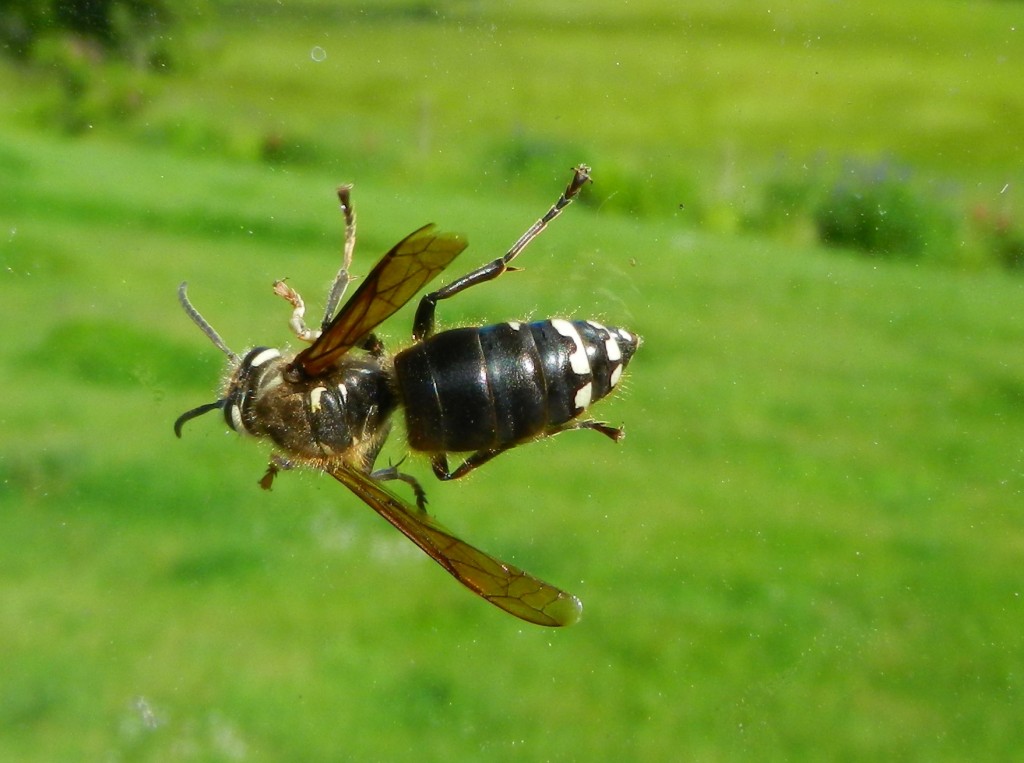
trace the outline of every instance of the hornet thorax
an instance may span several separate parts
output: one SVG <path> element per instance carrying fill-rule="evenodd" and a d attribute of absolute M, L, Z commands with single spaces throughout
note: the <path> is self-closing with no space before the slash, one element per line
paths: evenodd
<path fill-rule="evenodd" d="M 317 459 L 348 455 L 346 451 L 365 452 L 368 440 L 382 440 L 388 432 L 388 420 L 398 403 L 389 381 L 389 373 L 376 358 L 368 357 L 347 357 L 331 371 L 314 379 L 305 378 L 294 370 L 277 349 L 256 346 L 246 354 L 229 380 L 224 400 L 224 416 L 228 425 L 238 432 L 271 439 L 287 456 Z"/>

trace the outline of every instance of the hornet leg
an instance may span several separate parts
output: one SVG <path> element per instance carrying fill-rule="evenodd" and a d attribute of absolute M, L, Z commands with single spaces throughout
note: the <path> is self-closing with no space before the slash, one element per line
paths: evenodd
<path fill-rule="evenodd" d="M 421 300 L 414 319 L 413 336 L 414 341 L 420 341 L 431 335 L 434 329 L 436 305 L 438 301 L 450 298 L 474 285 L 495 279 L 510 268 L 509 263 L 538 235 L 545 229 L 578 194 L 586 182 L 590 182 L 589 167 L 580 165 L 574 169 L 573 178 L 556 202 L 543 217 L 536 221 L 503 256 L 473 271 L 438 290 L 424 296 Z"/>
<path fill-rule="evenodd" d="M 499 455 L 515 447 L 521 443 L 515 443 L 504 446 L 477 451 L 469 456 L 453 471 L 450 471 L 446 453 L 437 453 L 431 457 L 431 462 L 434 473 L 437 478 L 444 481 L 458 479 L 468 474 Z M 571 421 L 546 433 L 544 437 L 554 435 L 566 431 L 588 429 L 596 431 L 617 442 L 624 438 L 624 429 L 612 427 L 606 423 L 593 420 Z"/>
<path fill-rule="evenodd" d="M 320 329 L 316 330 L 308 328 L 304 320 L 305 306 L 301 296 L 282 279 L 274 282 L 273 287 L 274 293 L 288 301 L 293 307 L 292 317 L 289 322 L 290 327 L 299 340 L 310 343 L 316 340 L 328 325 L 338 304 L 350 283 L 356 278 L 349 273 L 354 250 L 356 235 L 356 220 L 350 197 L 352 185 L 344 185 L 338 188 L 337 193 L 346 222 L 343 261 L 342 265 L 335 277 L 328 295 L 324 318 Z"/>

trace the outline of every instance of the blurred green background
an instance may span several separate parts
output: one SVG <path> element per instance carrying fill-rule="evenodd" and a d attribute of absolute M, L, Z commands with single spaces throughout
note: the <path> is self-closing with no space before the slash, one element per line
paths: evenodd
<path fill-rule="evenodd" d="M 9 2 L 0 7 L 0 248 L 3 307 L 0 513 L 0 759 L 29 761 L 424 760 L 1007 760 L 1024 750 L 1024 293 L 1021 213 L 1024 56 L 1021 2 L 946 0 L 757 3 L 665 0 L 572 2 L 238 2 L 112 3 L 109 14 L 82 15 L 80 4 Z M 333 188 L 352 181 L 359 222 L 358 273 L 406 233 L 430 220 L 471 240 L 453 275 L 498 255 L 549 206 L 581 160 L 593 165 L 594 185 L 522 257 L 523 271 L 441 305 L 445 325 L 562 315 L 592 318 L 635 330 L 646 339 L 619 394 L 596 412 L 628 432 L 620 446 L 582 432 L 514 451 L 462 482 L 439 484 L 414 460 L 437 517 L 469 541 L 581 596 L 583 622 L 560 632 L 525 625 L 469 595 L 348 492 L 316 473 L 285 473 L 270 494 L 257 489 L 267 455 L 207 416 L 173 438 L 175 416 L 215 396 L 224 360 L 181 312 L 174 291 L 187 278 L 192 299 L 234 349 L 289 342 L 288 307 L 269 291 L 272 280 L 288 276 L 316 314 L 339 261 L 343 228 Z M 392 348 L 409 340 L 409 309 L 383 327 Z M 384 457 L 404 455 L 396 436 Z"/>

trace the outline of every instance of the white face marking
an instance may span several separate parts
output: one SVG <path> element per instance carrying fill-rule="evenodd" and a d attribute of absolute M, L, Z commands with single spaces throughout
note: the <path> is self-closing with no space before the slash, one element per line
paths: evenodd
<path fill-rule="evenodd" d="M 326 392 L 326 388 L 321 386 L 322 387 L 316 387 L 311 390 L 309 394 L 311 412 L 316 413 L 321 410 L 321 402 L 320 402 L 322 395 Z"/>
<path fill-rule="evenodd" d="M 521 323 L 517 321 L 509 321 L 507 325 L 514 331 L 519 331 L 521 328 Z"/>
<path fill-rule="evenodd" d="M 233 429 L 239 432 L 246 432 L 242 419 L 241 410 L 238 405 L 232 405 L 230 411 Z"/>
<path fill-rule="evenodd" d="M 261 379 L 260 388 L 260 392 L 263 393 L 272 389 L 280 385 L 283 381 L 283 376 L 280 374 L 274 373 L 276 374 L 264 374 Z"/>
<path fill-rule="evenodd" d="M 346 385 L 343 383 L 339 383 L 337 386 L 339 392 L 343 403 L 347 401 L 348 393 Z"/>
<path fill-rule="evenodd" d="M 575 407 L 582 409 L 588 407 L 592 398 L 592 383 L 586 382 L 576 393 L 574 400 Z"/>
<path fill-rule="evenodd" d="M 591 370 L 584 343 L 578 332 L 571 322 L 560 319 L 555 319 L 550 322 L 558 333 L 570 339 L 574 345 L 569 357 L 571 368 L 578 375 L 589 375 Z"/>
<path fill-rule="evenodd" d="M 619 363 L 613 370 L 610 376 L 610 386 L 616 386 L 622 375 L 623 370 L 623 366 Z"/>
<path fill-rule="evenodd" d="M 629 332 L 624 329 L 619 328 L 618 332 L 620 336 L 625 342 L 630 343 L 633 341 L 633 336 Z"/>
<path fill-rule="evenodd" d="M 280 357 L 280 352 L 276 349 L 268 348 L 255 356 L 250 363 L 250 367 L 256 368 L 275 358 Z"/>
<path fill-rule="evenodd" d="M 607 328 L 603 325 L 595 321 L 591 320 L 585 321 L 591 326 L 595 328 L 595 329 L 607 331 Z"/>

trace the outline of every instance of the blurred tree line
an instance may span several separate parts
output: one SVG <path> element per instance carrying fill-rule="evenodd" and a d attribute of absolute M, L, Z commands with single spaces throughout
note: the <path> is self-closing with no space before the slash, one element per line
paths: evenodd
<path fill-rule="evenodd" d="M 206 0 L 0 0 L 0 54 L 20 67 L 36 85 L 34 101 L 23 110 L 23 117 L 32 124 L 75 134 L 103 125 L 123 124 L 144 109 L 158 77 L 185 65 L 192 59 L 194 33 L 209 8 Z"/>
<path fill-rule="evenodd" d="M 47 52 L 54 44 L 74 44 L 87 56 L 97 60 L 117 58 L 145 68 L 159 69 L 168 67 L 174 60 L 175 39 L 185 24 L 198 16 L 202 9 L 196 0 L 0 0 L 0 44 L 4 53 L 14 59 L 29 62 L 41 55 L 45 59 L 49 57 Z"/>

